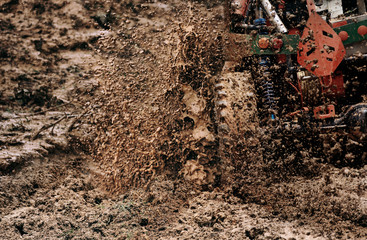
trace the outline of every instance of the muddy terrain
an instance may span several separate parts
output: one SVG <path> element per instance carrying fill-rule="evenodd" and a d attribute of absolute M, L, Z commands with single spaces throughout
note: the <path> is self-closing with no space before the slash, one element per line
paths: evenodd
<path fill-rule="evenodd" d="M 223 1 L 139 0 L 76 0 L 2 0 L 0 6 L 0 239 L 367 239 L 367 181 L 366 150 L 342 131 L 336 135 L 305 136 L 301 139 L 294 138 L 272 139 L 263 131 L 258 131 L 256 109 L 252 86 L 237 84 L 234 80 L 225 86 L 234 91 L 229 97 L 236 107 L 247 106 L 249 111 L 230 120 L 248 119 L 237 126 L 236 131 L 246 136 L 245 140 L 232 138 L 230 148 L 224 146 L 225 135 L 217 116 L 218 101 L 216 87 L 223 79 L 222 70 L 226 60 L 226 22 Z M 339 154 L 341 143 L 348 148 L 360 147 L 359 153 Z M 324 154 L 325 147 L 331 149 L 331 153 Z"/>

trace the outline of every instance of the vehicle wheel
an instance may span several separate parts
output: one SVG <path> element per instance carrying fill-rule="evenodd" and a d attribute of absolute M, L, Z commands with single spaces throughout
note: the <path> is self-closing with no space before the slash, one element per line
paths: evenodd
<path fill-rule="evenodd" d="M 249 73 L 243 72 L 234 72 L 233 62 L 226 62 L 220 78 L 215 86 L 216 96 L 217 129 L 218 133 L 219 147 L 218 152 L 222 162 L 222 182 L 227 186 L 231 186 L 236 174 L 240 173 L 244 166 L 257 159 L 261 156 L 258 151 L 259 142 L 257 136 L 257 132 L 259 128 L 259 122 L 257 112 L 256 96 L 254 84 Z"/>

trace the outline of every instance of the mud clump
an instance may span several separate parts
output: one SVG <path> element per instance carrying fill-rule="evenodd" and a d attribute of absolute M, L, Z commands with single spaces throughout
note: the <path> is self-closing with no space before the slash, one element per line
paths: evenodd
<path fill-rule="evenodd" d="M 119 32 L 123 37 L 112 35 L 98 41 L 107 49 L 113 43 L 128 49 L 130 53 L 121 58 L 121 53 L 113 53 L 109 55 L 111 65 L 106 66 L 107 72 L 103 72 L 105 81 L 100 84 L 104 92 L 98 103 L 101 107 L 94 120 L 97 125 L 97 137 L 95 141 L 95 153 L 101 167 L 107 174 L 105 179 L 109 190 L 114 191 L 124 190 L 132 186 L 147 186 L 152 179 L 161 174 L 176 178 L 183 176 L 193 182 L 197 182 L 199 186 L 212 186 L 217 184 L 219 178 L 216 169 L 219 160 L 216 154 L 215 122 L 213 114 L 213 96 L 212 87 L 215 75 L 219 72 L 223 63 L 221 56 L 221 44 L 219 30 L 212 32 L 212 28 L 203 29 L 199 26 L 207 25 L 208 20 L 201 20 L 191 12 L 186 13 L 181 9 L 177 29 L 167 24 L 170 20 L 169 16 L 150 19 L 160 26 L 150 26 L 152 32 L 146 36 L 147 26 L 135 23 L 132 29 L 121 25 Z M 192 24 L 188 25 L 180 20 L 183 16 L 192 18 Z M 150 8 L 146 5 L 139 10 L 142 17 Z M 158 54 L 163 52 L 170 53 L 166 55 Z"/>

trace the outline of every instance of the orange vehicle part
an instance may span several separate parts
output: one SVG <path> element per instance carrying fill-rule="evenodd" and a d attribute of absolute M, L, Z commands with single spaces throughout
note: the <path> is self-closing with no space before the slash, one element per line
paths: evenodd
<path fill-rule="evenodd" d="M 249 6 L 249 0 L 236 0 L 231 3 L 236 5 L 236 8 L 234 13 L 240 15 L 245 16 L 246 13 Z"/>
<path fill-rule="evenodd" d="M 322 92 L 326 94 L 327 96 L 332 97 L 341 97 L 345 96 L 345 93 L 344 80 L 342 72 L 338 71 L 330 77 L 323 77 L 321 81 L 322 81 Z"/>
<path fill-rule="evenodd" d="M 259 38 L 258 44 L 261 49 L 266 49 L 270 46 L 270 42 L 268 38 L 261 38 L 260 40 Z"/>
<path fill-rule="evenodd" d="M 333 105 L 328 105 L 327 107 L 323 106 L 315 107 L 314 110 L 314 118 L 317 119 L 321 120 L 330 118 L 334 118 L 336 116 L 335 111 L 335 106 Z"/>
<path fill-rule="evenodd" d="M 363 36 L 362 37 L 367 34 L 367 27 L 363 25 L 359 27 L 358 30 L 359 35 Z"/>
<path fill-rule="evenodd" d="M 342 40 L 336 32 L 330 27 L 326 21 L 321 18 L 316 12 L 316 7 L 313 0 L 307 0 L 308 11 L 310 16 L 308 20 L 299 44 L 299 48 L 297 56 L 298 63 L 316 76 L 321 77 L 331 76 L 343 59 L 346 53 Z"/>
<path fill-rule="evenodd" d="M 298 110 L 294 112 L 288 114 L 287 116 L 292 117 L 297 116 L 301 116 L 303 112 L 307 113 L 309 112 L 309 108 L 305 107 L 303 107 L 302 110 Z"/>

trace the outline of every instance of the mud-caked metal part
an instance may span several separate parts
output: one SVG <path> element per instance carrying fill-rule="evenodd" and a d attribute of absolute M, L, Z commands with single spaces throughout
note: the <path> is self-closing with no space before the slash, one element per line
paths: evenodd
<path fill-rule="evenodd" d="M 366 165 L 367 159 L 367 143 L 364 141 L 359 141 L 359 139 L 356 139 L 354 134 L 348 134 L 348 132 L 341 130 L 343 131 L 335 131 L 328 133 L 319 135 L 323 140 L 323 148 L 324 158 L 326 162 L 332 164 L 337 167 L 345 167 L 360 168 Z"/>
<path fill-rule="evenodd" d="M 254 84 L 251 79 L 251 75 L 246 72 L 234 72 L 235 62 L 226 62 L 221 75 L 215 85 L 216 99 L 216 105 L 217 126 L 219 145 L 219 156 L 222 162 L 222 182 L 230 188 L 236 170 L 239 170 L 244 162 L 253 160 L 255 155 L 260 155 L 256 149 L 259 144 L 256 134 L 258 130 L 259 124 Z"/>

